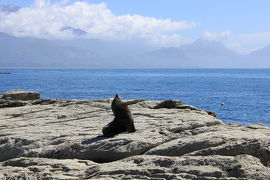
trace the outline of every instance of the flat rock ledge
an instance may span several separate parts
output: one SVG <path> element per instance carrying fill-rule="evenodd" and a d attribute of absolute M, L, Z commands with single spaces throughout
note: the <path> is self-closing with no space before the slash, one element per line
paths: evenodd
<path fill-rule="evenodd" d="M 227 124 L 215 118 L 216 113 L 198 109 L 192 106 L 182 104 L 179 100 L 156 101 L 150 101 L 142 99 L 126 101 L 132 113 L 137 131 L 133 133 L 123 133 L 110 138 L 102 137 L 101 129 L 114 118 L 110 105 L 112 98 L 92 101 L 49 99 L 39 99 L 39 95 L 29 99 L 23 99 L 19 97 L 11 98 L 1 94 L 0 99 L 0 179 L 127 179 L 187 179 L 206 180 L 221 179 L 225 180 L 246 179 L 258 179 L 265 180 L 270 179 L 270 128 L 261 124 L 246 126 L 241 126 L 237 124 Z M 28 96 L 22 95 L 23 98 Z"/>

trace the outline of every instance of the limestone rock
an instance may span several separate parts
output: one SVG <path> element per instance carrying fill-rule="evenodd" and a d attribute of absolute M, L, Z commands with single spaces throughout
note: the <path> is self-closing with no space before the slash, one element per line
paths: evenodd
<path fill-rule="evenodd" d="M 226 127 L 221 131 L 214 131 L 198 133 L 198 134 L 177 139 L 170 141 L 148 151 L 146 154 L 150 154 L 166 156 L 178 156 L 189 155 L 202 156 L 215 155 L 234 156 L 242 154 L 247 154 L 259 158 L 264 165 L 270 165 L 270 136 L 269 128 L 267 131 L 259 130 L 255 131 L 244 127 L 238 128 Z"/>
<path fill-rule="evenodd" d="M 154 109 L 167 108 L 175 108 L 182 103 L 180 102 L 182 101 L 176 100 L 166 100 L 162 102 L 155 106 Z"/>
<path fill-rule="evenodd" d="M 23 101 L 30 100 L 35 100 L 40 98 L 40 94 L 37 92 L 30 91 L 18 90 L 10 90 L 12 91 L 8 91 L 1 94 L 2 97 L 0 98 L 11 100 L 19 100 Z"/>
<path fill-rule="evenodd" d="M 217 113 L 215 112 L 210 111 L 206 111 L 208 115 L 210 115 L 214 117 L 217 117 Z"/>
<path fill-rule="evenodd" d="M 265 180 L 269 180 L 269 167 L 265 167 L 260 161 L 259 159 L 249 155 L 225 156 L 216 155 L 208 156 L 192 156 L 172 157 L 149 155 L 140 155 L 131 157 L 117 161 L 99 164 L 88 160 L 70 159 L 62 159 L 34 158 L 24 157 L 11 159 L 1 163 L 0 177 L 10 178 L 17 179 L 77 179 L 212 179 L 235 180 L 245 180 L 250 179 Z"/>
<path fill-rule="evenodd" d="M 184 104 L 180 104 L 182 105 L 178 105 L 177 108 L 180 109 L 185 109 L 196 110 L 198 109 L 193 106 Z"/>
<path fill-rule="evenodd" d="M 85 160 L 70 159 L 64 160 L 51 159 L 39 158 L 29 158 L 24 157 L 20 158 L 11 159 L 0 164 L 1 168 L 0 173 L 0 178 L 1 175 L 7 179 L 30 179 L 30 180 L 34 179 L 38 180 L 39 179 L 57 179 L 61 180 L 72 179 L 82 179 L 86 178 L 85 171 L 89 168 L 96 165 L 94 162 Z"/>
<path fill-rule="evenodd" d="M 102 137 L 102 128 L 114 118 L 110 105 L 111 99 L 90 101 L 47 99 L 38 99 L 25 102 L 24 106 L 0 109 L 0 179 L 83 179 L 87 178 L 100 179 L 210 179 L 269 179 L 270 169 L 270 128 L 260 124 L 245 126 L 233 124 L 226 124 L 212 116 L 207 111 L 191 108 L 185 108 L 179 102 L 171 106 L 164 105 L 165 108 L 156 108 L 162 101 L 133 100 L 127 101 L 131 110 L 136 128 L 136 133 L 122 133 L 110 138 Z M 5 102 L 13 100 L 0 99 L 0 104 Z"/>
<path fill-rule="evenodd" d="M 24 101 L 20 101 L 16 100 L 17 101 L 8 100 L 0 99 L 0 108 L 12 107 L 16 107 L 25 106 L 27 103 L 28 105 L 28 103 Z"/>
<path fill-rule="evenodd" d="M 172 157 L 148 156 L 143 155 L 139 156 L 136 156 L 110 163 L 88 168 L 86 172 L 86 177 L 96 179 L 105 179 L 109 178 L 118 179 L 189 179 L 225 179 L 235 180 L 244 179 L 242 180 L 251 179 L 269 179 L 269 168 L 260 163 L 258 159 L 248 155 L 230 156 L 220 156 L 216 155 L 210 156 L 194 156 Z"/>

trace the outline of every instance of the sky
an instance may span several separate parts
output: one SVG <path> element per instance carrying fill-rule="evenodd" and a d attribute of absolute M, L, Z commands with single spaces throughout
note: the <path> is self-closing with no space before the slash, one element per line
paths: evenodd
<path fill-rule="evenodd" d="M 189 43 L 201 38 L 223 42 L 227 47 L 240 53 L 246 53 L 263 47 L 270 44 L 270 0 L 264 0 L 176 0 L 71 0 L 0 0 L 0 5 L 15 4 L 23 8 L 13 13 L 0 13 L 0 32 L 4 32 L 16 36 L 29 36 L 52 39 L 61 39 L 74 38 L 75 34 L 71 29 L 81 30 L 87 33 L 86 38 L 93 38 L 107 40 L 132 40 L 137 39 L 146 41 L 156 46 L 165 47 L 177 47 L 183 44 Z"/>

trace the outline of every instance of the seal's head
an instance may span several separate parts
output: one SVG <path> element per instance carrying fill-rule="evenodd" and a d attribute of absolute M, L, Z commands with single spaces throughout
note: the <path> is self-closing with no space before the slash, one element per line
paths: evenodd
<path fill-rule="evenodd" d="M 115 110 L 121 108 L 122 102 L 121 98 L 120 98 L 119 94 L 116 94 L 111 104 L 112 112 L 113 110 L 114 115 L 116 115 L 117 110 Z"/>
<path fill-rule="evenodd" d="M 120 104 L 124 103 L 123 102 L 119 94 L 116 94 L 113 100 L 113 103 Z"/>

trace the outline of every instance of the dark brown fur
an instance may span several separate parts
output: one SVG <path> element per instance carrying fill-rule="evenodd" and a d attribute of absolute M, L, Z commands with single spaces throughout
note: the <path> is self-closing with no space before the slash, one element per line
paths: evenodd
<path fill-rule="evenodd" d="M 115 117 L 113 121 L 108 124 L 108 125 L 104 127 L 102 131 L 104 136 L 113 136 L 122 132 L 127 132 L 129 133 L 137 131 L 135 129 L 134 123 L 131 112 L 126 104 L 123 102 L 118 94 L 117 93 L 114 99 L 111 104 L 111 106 L 113 113 Z"/>

